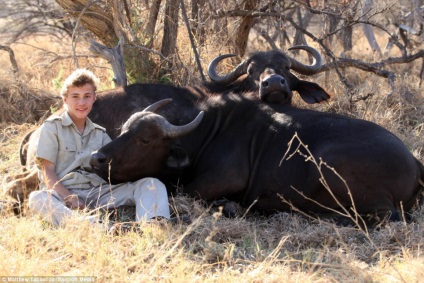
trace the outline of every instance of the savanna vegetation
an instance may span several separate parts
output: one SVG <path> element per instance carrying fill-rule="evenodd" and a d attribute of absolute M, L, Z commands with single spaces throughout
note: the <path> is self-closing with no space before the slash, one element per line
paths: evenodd
<path fill-rule="evenodd" d="M 100 77 L 103 89 L 113 88 L 116 84 L 151 81 L 185 86 L 201 83 L 208 64 L 216 55 L 233 52 L 240 56 L 221 68 L 223 72 L 232 69 L 248 52 L 276 48 L 284 50 L 293 45 L 306 43 L 320 50 L 325 59 L 321 73 L 305 79 L 321 84 L 332 97 L 329 101 L 318 105 L 307 105 L 295 95 L 294 103 L 299 107 L 339 113 L 372 121 L 385 127 L 397 135 L 420 161 L 424 163 L 424 98 L 422 81 L 424 69 L 423 30 L 424 4 L 421 0 L 381 1 L 262 1 L 257 0 L 211 1 L 134 0 L 118 1 L 21 1 L 0 0 L 0 144 L 0 168 L 1 190 L 8 186 L 7 176 L 21 173 L 18 148 L 27 131 L 39 125 L 52 111 L 60 106 L 58 95 L 62 80 L 76 67 L 86 67 Z M 280 213 L 266 218 L 240 206 L 240 218 L 226 219 L 217 208 L 209 208 L 199 201 L 181 195 L 171 198 L 171 205 L 178 213 L 191 215 L 193 224 L 161 225 L 142 224 L 142 233 L 135 231 L 115 236 L 106 233 L 99 227 L 71 220 L 63 227 L 53 227 L 26 212 L 24 204 L 16 215 L 8 197 L 1 194 L 0 237 L 0 276 L 94 276 L 98 282 L 424 282 L 424 207 L 412 212 L 411 221 L 385 223 L 375 228 L 341 227 L 328 220 L 312 219 L 296 213 Z M 118 80 L 117 74 L 103 54 L 92 52 L 94 42 L 122 54 L 124 80 Z M 134 211 L 125 207 L 113 213 L 112 218 L 125 222 Z M 304 62 L 308 62 L 306 54 L 292 55 Z"/>

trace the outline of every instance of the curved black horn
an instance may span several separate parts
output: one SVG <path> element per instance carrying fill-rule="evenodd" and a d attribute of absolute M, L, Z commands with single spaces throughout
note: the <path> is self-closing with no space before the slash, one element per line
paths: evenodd
<path fill-rule="evenodd" d="M 189 133 L 195 129 L 200 123 L 203 119 L 204 113 L 205 112 L 201 111 L 194 120 L 189 123 L 185 125 L 178 126 L 174 125 L 169 122 L 162 116 L 158 115 L 158 116 L 162 118 L 160 122 L 161 127 L 165 135 L 166 136 L 172 138 L 176 138 L 184 135 Z"/>
<path fill-rule="evenodd" d="M 231 83 L 247 72 L 245 64 L 245 61 L 242 62 L 231 71 L 227 74 L 223 76 L 218 75 L 216 68 L 220 61 L 224 60 L 223 59 L 236 56 L 235 54 L 224 54 L 226 55 L 221 55 L 214 58 L 210 63 L 208 67 L 208 74 L 211 80 L 216 83 L 219 84 L 227 85 Z"/>
<path fill-rule="evenodd" d="M 314 59 L 314 63 L 311 65 L 306 65 L 300 62 L 295 59 L 288 56 L 290 60 L 291 64 L 291 69 L 301 74 L 308 75 L 312 75 L 317 73 L 321 70 L 322 64 L 322 58 L 320 54 L 315 48 L 305 45 L 300 45 L 298 46 L 294 46 L 288 49 L 289 50 L 299 50 L 299 49 L 307 51 L 308 53 L 312 55 Z"/>
<path fill-rule="evenodd" d="M 161 107 L 171 102 L 172 100 L 171 98 L 167 98 L 154 103 L 144 109 L 142 112 L 148 112 L 146 111 L 153 112 L 154 112 Z"/>

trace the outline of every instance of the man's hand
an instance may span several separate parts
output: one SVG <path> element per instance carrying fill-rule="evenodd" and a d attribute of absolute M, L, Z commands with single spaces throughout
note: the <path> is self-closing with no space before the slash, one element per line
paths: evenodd
<path fill-rule="evenodd" d="M 86 207 L 83 201 L 76 195 L 71 194 L 73 195 L 68 195 L 68 196 L 64 198 L 65 203 L 68 208 L 73 209 L 77 209 L 82 210 Z"/>
<path fill-rule="evenodd" d="M 55 164 L 45 159 L 41 159 L 41 169 L 44 175 L 45 182 L 48 189 L 54 190 L 59 196 L 63 198 L 66 206 L 71 209 L 77 209 L 82 210 L 86 208 L 84 201 L 76 195 L 71 193 L 60 181 L 58 177 L 55 172 Z"/>

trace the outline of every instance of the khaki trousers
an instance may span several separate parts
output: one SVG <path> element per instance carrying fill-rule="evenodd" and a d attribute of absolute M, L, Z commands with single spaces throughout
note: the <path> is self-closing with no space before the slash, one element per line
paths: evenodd
<path fill-rule="evenodd" d="M 74 194 L 79 196 L 85 203 L 87 207 L 94 209 L 106 209 L 115 208 L 121 206 L 136 206 L 136 221 L 147 220 L 158 216 L 168 218 L 170 217 L 170 212 L 167 193 L 165 185 L 157 179 L 153 178 L 144 178 L 137 181 L 114 185 L 106 184 L 88 189 L 68 189 Z M 47 221 L 55 225 L 61 225 L 66 218 L 75 216 L 76 211 L 69 209 L 65 204 L 63 199 L 53 190 L 38 190 L 30 193 L 28 201 L 28 207 L 30 211 L 40 215 Z M 86 216 L 77 216 L 92 222 L 99 222 L 98 213 L 96 215 Z"/>

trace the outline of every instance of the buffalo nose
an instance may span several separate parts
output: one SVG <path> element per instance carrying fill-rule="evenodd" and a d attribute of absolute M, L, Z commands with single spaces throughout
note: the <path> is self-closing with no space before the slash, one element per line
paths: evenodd
<path fill-rule="evenodd" d="M 107 163 L 108 161 L 108 160 L 104 154 L 100 152 L 96 151 L 91 154 L 90 165 L 96 167 L 100 167 L 102 165 Z"/>
<path fill-rule="evenodd" d="M 261 86 L 264 88 L 273 89 L 271 90 L 276 90 L 280 89 L 286 85 L 286 79 L 278 75 L 273 75 L 271 76 L 270 76 L 263 81 L 262 80 Z"/>

